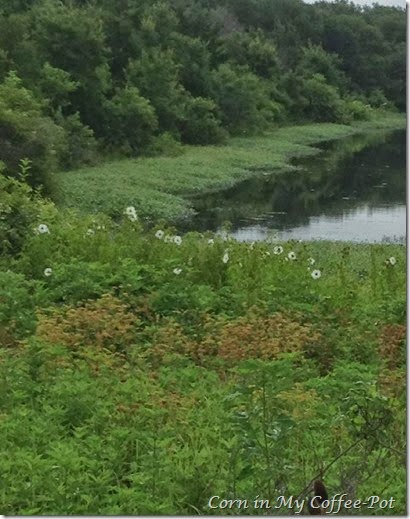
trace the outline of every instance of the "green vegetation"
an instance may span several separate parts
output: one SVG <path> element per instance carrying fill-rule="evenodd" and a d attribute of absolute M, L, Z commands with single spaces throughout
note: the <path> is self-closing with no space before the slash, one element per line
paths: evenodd
<path fill-rule="evenodd" d="M 110 0 L 37 0 L 33 2 L 9 0 L 0 7 L 0 158 L 8 175 L 15 174 L 20 159 L 27 158 L 33 162 L 28 179 L 31 185 L 44 186 L 49 194 L 53 194 L 53 173 L 58 170 L 78 168 L 107 160 L 144 155 L 155 156 L 177 152 L 180 144 L 205 145 L 223 144 L 231 136 L 257 135 L 283 125 L 317 122 L 348 124 L 371 119 L 378 110 L 405 111 L 406 18 L 404 9 L 377 6 L 361 8 L 345 1 L 306 4 L 301 0 L 122 0 L 118 3 Z"/>
<path fill-rule="evenodd" d="M 117 218 L 126 206 L 134 205 L 140 215 L 153 218 L 177 219 L 190 214 L 192 209 L 189 197 L 196 194 L 227 188 L 261 170 L 273 171 L 294 170 L 288 160 L 293 157 L 315 153 L 319 150 L 309 145 L 325 140 L 341 138 L 363 130 L 405 128 L 405 117 L 401 114 L 387 114 L 369 121 L 351 126 L 326 123 L 287 127 L 257 137 L 231 138 L 226 146 L 187 146 L 179 156 L 151 158 L 129 159 L 106 163 L 100 166 L 59 173 L 55 180 L 57 198 L 62 206 L 77 208 L 86 213 L 100 211 Z"/>
<path fill-rule="evenodd" d="M 189 234 L 178 240 L 173 229 L 163 227 L 144 232 L 131 207 L 120 223 L 115 224 L 105 215 L 81 216 L 71 212 L 60 212 L 14 180 L 0 190 L 3 235 L 11 238 L 0 262 L 1 412 L 0 428 L 2 469 L 0 495 L 2 512 L 12 515 L 39 514 L 196 514 L 267 513 L 253 508 L 234 511 L 208 508 L 210 497 L 254 499 L 258 496 L 275 501 L 279 495 L 298 496 L 315 474 L 325 478 L 330 494 L 346 492 L 354 500 L 373 495 L 395 499 L 395 508 L 350 510 L 356 514 L 403 514 L 405 510 L 405 458 L 406 424 L 405 401 L 405 248 L 399 245 L 359 245 L 312 243 L 259 243 L 252 246 L 209 235 Z M 20 238 L 12 242 L 11 228 Z M 16 192 L 24 204 L 16 204 Z"/>
<path fill-rule="evenodd" d="M 354 134 L 405 127 L 406 14 L 402 9 L 377 6 L 362 8 L 343 0 L 310 4 L 295 0 L 10 0 L 0 5 L 0 508 L 5 515 L 283 514 L 286 510 L 212 508 L 209 498 L 276 501 L 279 496 L 306 498 L 314 479 L 325 479 L 330 495 L 341 493 L 363 501 L 376 494 L 385 505 L 348 510 L 355 515 L 406 513 L 406 466 L 405 249 L 401 244 L 363 245 L 266 241 L 249 245 L 209 233 L 177 236 L 173 221 L 192 213 L 191 197 L 234 185 L 249 176 L 268 171 L 294 172 L 290 158 L 319 152 L 313 144 Z"/>

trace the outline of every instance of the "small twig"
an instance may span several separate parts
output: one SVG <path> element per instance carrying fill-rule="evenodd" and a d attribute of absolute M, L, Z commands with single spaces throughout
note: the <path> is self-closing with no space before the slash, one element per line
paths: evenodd
<path fill-rule="evenodd" d="M 401 456 L 405 456 L 406 454 L 406 453 L 395 448 L 384 444 L 378 440 L 375 441 L 381 446 L 396 453 Z"/>

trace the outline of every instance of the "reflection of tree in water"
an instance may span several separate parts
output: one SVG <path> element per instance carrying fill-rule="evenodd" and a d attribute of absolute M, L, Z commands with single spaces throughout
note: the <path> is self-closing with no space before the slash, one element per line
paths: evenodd
<path fill-rule="evenodd" d="M 323 214 L 336 215 L 365 202 L 371 206 L 405 203 L 405 135 L 403 131 L 387 135 L 374 134 L 358 135 L 322 146 L 323 154 L 292 161 L 299 170 L 252 178 L 225 192 L 202 198 L 195 204 L 200 216 L 191 223 L 193 227 L 203 229 L 216 229 L 224 221 L 230 221 L 237 225 L 240 220 L 261 217 L 269 226 L 286 227 L 307 223 L 309 217 Z M 287 215 L 271 214 L 283 212 Z"/>

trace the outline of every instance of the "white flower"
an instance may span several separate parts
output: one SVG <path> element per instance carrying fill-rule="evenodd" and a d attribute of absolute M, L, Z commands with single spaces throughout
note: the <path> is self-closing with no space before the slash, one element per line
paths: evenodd
<path fill-rule="evenodd" d="M 37 227 L 37 231 L 39 234 L 43 234 L 48 233 L 50 232 L 48 226 L 45 224 L 41 224 Z"/>
<path fill-rule="evenodd" d="M 222 260 L 224 264 L 228 263 L 229 259 L 229 255 L 227 251 L 226 251 L 222 259 Z"/>
<path fill-rule="evenodd" d="M 316 269 L 311 272 L 311 275 L 313 279 L 319 279 L 321 276 L 321 271 Z"/>
<path fill-rule="evenodd" d="M 131 206 L 130 206 L 126 208 L 124 212 L 128 217 L 131 220 L 129 221 L 133 221 L 133 222 L 138 220 L 138 218 L 135 207 Z"/>
<path fill-rule="evenodd" d="M 310 265 L 314 265 L 315 263 L 315 259 L 313 258 L 309 258 L 308 261 Z"/>
<path fill-rule="evenodd" d="M 125 214 L 129 215 L 136 214 L 136 210 L 134 206 L 130 206 L 125 209 Z"/>
<path fill-rule="evenodd" d="M 157 230 L 156 234 L 155 232 L 155 237 L 161 240 L 162 239 L 164 238 L 164 233 L 165 235 L 164 231 L 160 230 Z"/>
<path fill-rule="evenodd" d="M 283 247 L 281 246 L 275 246 L 273 250 L 274 254 L 277 255 L 282 254 L 283 252 Z"/>
<path fill-rule="evenodd" d="M 48 277 L 52 275 L 52 271 L 53 272 L 51 268 L 46 268 L 43 273 L 44 275 L 44 276 Z"/>
<path fill-rule="evenodd" d="M 214 238 L 213 240 L 212 238 L 208 240 L 208 243 L 209 245 L 213 245 L 214 243 Z"/>
<path fill-rule="evenodd" d="M 182 269 L 180 268 L 175 268 L 174 267 L 173 272 L 175 275 L 180 275 L 180 274 L 182 271 Z"/>
<path fill-rule="evenodd" d="M 89 228 L 86 232 L 86 236 L 91 236 L 95 234 L 95 231 L 94 230 L 90 228 L 90 230 Z"/>
<path fill-rule="evenodd" d="M 164 238 L 164 242 L 169 243 L 173 241 L 173 240 L 172 236 L 168 235 L 167 234 Z"/>
<path fill-rule="evenodd" d="M 134 222 L 138 220 L 138 218 L 137 214 L 129 214 L 128 217 L 131 222 Z"/>
<path fill-rule="evenodd" d="M 396 258 L 394 257 L 390 257 L 389 260 L 389 262 L 393 267 L 396 263 Z"/>
<path fill-rule="evenodd" d="M 264 251 L 263 255 L 266 257 L 270 256 L 271 255 L 269 251 Z"/>
<path fill-rule="evenodd" d="M 179 236 L 174 236 L 173 238 L 173 242 L 177 245 L 181 245 L 182 241 L 182 238 Z"/>
<path fill-rule="evenodd" d="M 292 251 L 288 253 L 288 256 L 289 260 L 293 261 L 296 260 L 296 256 L 295 252 Z"/>

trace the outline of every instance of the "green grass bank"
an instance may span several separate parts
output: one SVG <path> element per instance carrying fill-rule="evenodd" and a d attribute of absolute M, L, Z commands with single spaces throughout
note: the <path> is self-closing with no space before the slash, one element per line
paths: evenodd
<path fill-rule="evenodd" d="M 404 114 L 385 113 L 380 114 L 373 119 L 350 126 L 329 123 L 313 124 L 281 128 L 261 136 L 238 138 L 232 138 L 226 146 L 184 146 L 182 154 L 176 157 L 161 157 L 117 160 L 93 167 L 58 173 L 56 177 L 56 194 L 59 205 L 63 207 L 76 208 L 85 213 L 103 212 L 112 216 L 119 216 L 126 206 L 136 206 L 139 215 L 159 219 L 174 220 L 192 214 L 191 196 L 203 193 L 225 189 L 247 178 L 259 170 L 281 171 L 293 169 L 289 162 L 292 157 L 314 154 L 319 151 L 312 145 L 324 141 L 338 139 L 361 132 L 384 131 L 405 128 L 406 120 Z"/>

